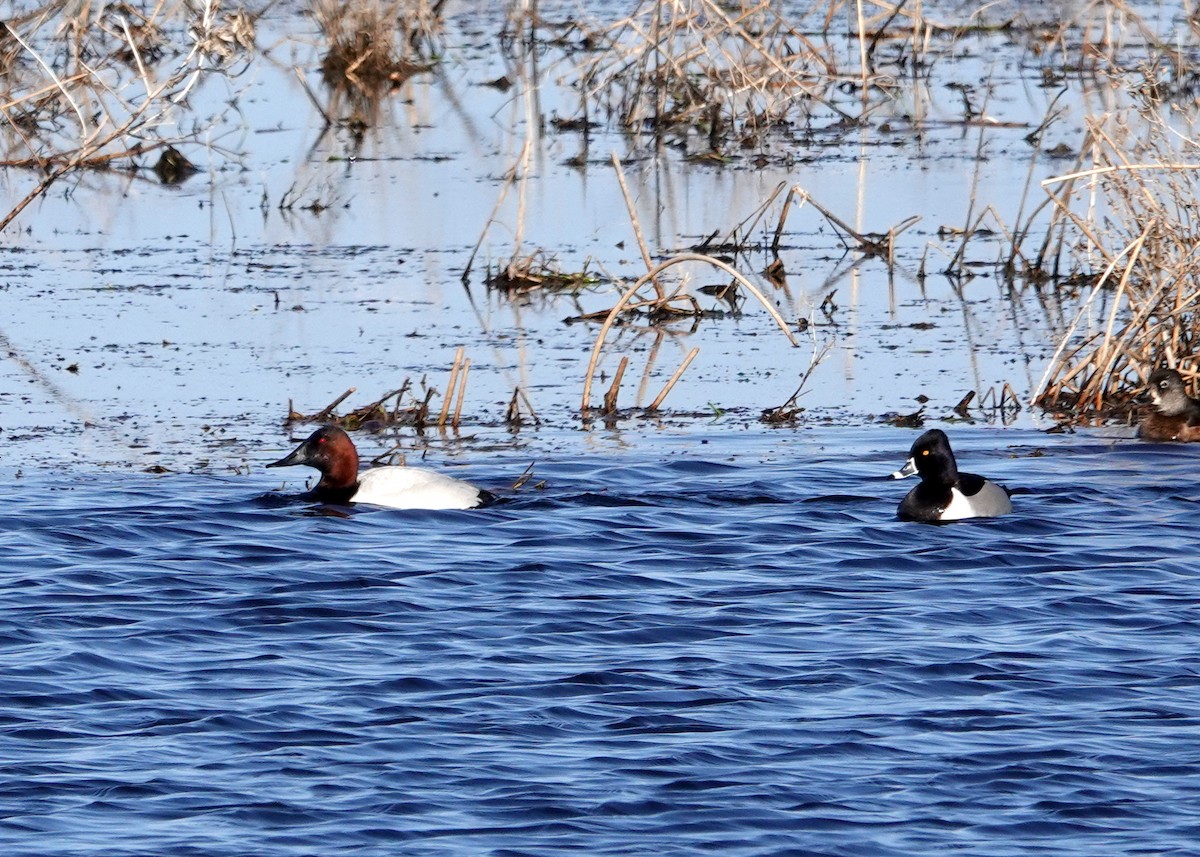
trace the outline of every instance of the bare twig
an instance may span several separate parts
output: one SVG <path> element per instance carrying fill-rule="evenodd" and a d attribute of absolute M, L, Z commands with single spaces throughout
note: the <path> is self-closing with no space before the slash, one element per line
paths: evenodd
<path fill-rule="evenodd" d="M 443 428 L 446 424 L 448 418 L 464 357 L 464 347 L 459 347 L 456 351 L 441 410 L 437 424 L 439 428 Z"/>
<path fill-rule="evenodd" d="M 693 347 L 688 353 L 675 372 L 668 381 L 660 393 L 651 403 L 648 407 L 647 411 L 656 411 L 687 368 L 699 352 L 699 347 Z"/>

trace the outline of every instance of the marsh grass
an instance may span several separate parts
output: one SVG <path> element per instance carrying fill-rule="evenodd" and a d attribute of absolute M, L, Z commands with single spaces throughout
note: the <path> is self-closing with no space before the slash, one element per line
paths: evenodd
<path fill-rule="evenodd" d="M 521 294 L 542 290 L 554 292 L 575 292 L 592 287 L 602 282 L 602 278 L 597 274 L 588 270 L 586 262 L 582 270 L 574 272 L 565 271 L 546 251 L 539 249 L 510 259 L 496 270 L 488 273 L 485 282 L 488 287 L 508 294 Z"/>
<path fill-rule="evenodd" d="M 142 11 L 123 3 L 94 8 L 69 2 L 49 2 L 0 23 L 0 166 L 28 169 L 38 177 L 27 192 L 0 220 L 1 231 L 27 206 L 65 175 L 76 170 L 151 167 L 148 155 L 160 149 L 182 145 L 191 136 L 178 133 L 179 117 L 189 93 L 211 72 L 236 77 L 231 61 L 254 46 L 254 20 L 242 10 L 222 11 L 216 1 L 161 3 Z M 181 172 L 172 169 L 168 177 L 177 179 Z"/>
<path fill-rule="evenodd" d="M 926 123 L 931 112 L 925 102 L 936 93 L 928 78 L 938 59 L 955 51 L 960 39 L 973 34 L 1022 30 L 1013 18 L 995 20 L 991 4 L 967 4 L 954 19 L 937 20 L 922 3 L 851 0 L 781 4 L 757 0 L 645 0 L 623 19 L 582 25 L 589 49 L 565 76 L 582 95 L 579 120 L 587 127 L 594 115 L 631 132 L 689 138 L 687 159 L 724 163 L 742 149 L 758 150 L 773 135 L 785 140 L 826 138 L 835 146 L 848 130 L 897 118 L 916 129 Z M 962 123 L 991 122 L 973 100 L 978 81 L 959 83 L 944 90 L 964 102 Z M 1039 29 L 1034 44 L 1042 49 L 1052 37 Z"/>
<path fill-rule="evenodd" d="M 356 392 L 356 388 L 350 388 L 323 408 L 313 413 L 304 413 L 297 410 L 289 399 L 288 412 L 284 422 L 285 428 L 297 423 L 315 423 L 336 425 L 348 431 L 353 431 L 366 427 L 412 426 L 419 429 L 429 424 L 430 402 L 436 391 L 426 386 L 421 396 L 414 395 L 411 380 L 406 379 L 400 388 L 388 392 L 374 401 L 351 410 L 344 414 L 338 414 L 337 409 L 340 404 Z"/>
<path fill-rule="evenodd" d="M 435 417 L 431 411 L 431 403 L 440 393 L 424 379 L 415 384 L 407 377 L 399 388 L 391 390 L 373 401 L 342 414 L 338 414 L 338 407 L 357 391 L 352 386 L 323 408 L 313 413 L 298 412 L 290 399 L 284 427 L 299 423 L 335 424 L 348 431 L 366 428 L 376 430 L 401 426 L 411 427 L 421 430 L 431 426 L 458 429 L 461 422 L 471 364 L 463 347 L 458 347 L 452 362 L 440 410 Z M 518 396 L 526 404 L 529 415 L 537 422 L 537 418 L 527 397 L 518 388 L 509 409 L 509 421 L 520 422 Z"/>
<path fill-rule="evenodd" d="M 1140 70 L 1143 85 L 1133 88 L 1135 106 L 1091 120 L 1080 168 L 1042 182 L 1053 211 L 1037 252 L 1038 263 L 1053 270 L 1063 285 L 1086 290 L 1080 309 L 1061 335 L 1058 346 L 1032 399 L 1035 405 L 1080 420 L 1120 415 L 1130 408 L 1152 370 L 1167 365 L 1193 375 L 1200 366 L 1200 196 L 1200 144 L 1189 121 L 1193 111 L 1182 113 L 1162 99 L 1164 90 L 1176 98 L 1178 89 L 1145 86 L 1146 71 Z"/>
<path fill-rule="evenodd" d="M 710 152 L 720 152 L 728 138 L 751 139 L 813 103 L 828 103 L 835 70 L 829 49 L 815 42 L 771 3 L 724 4 L 713 0 L 659 1 L 639 4 L 635 13 L 595 32 L 594 41 L 606 47 L 583 61 L 574 71 L 588 101 L 623 128 L 659 132 L 686 128 L 701 133 Z"/>
<path fill-rule="evenodd" d="M 442 27 L 441 12 L 444 3 L 425 0 L 313 0 L 312 11 L 324 40 L 324 51 L 320 66 L 321 76 L 331 93 L 331 103 L 321 109 L 329 123 L 335 118 L 353 127 L 371 127 L 377 123 L 381 105 L 386 96 L 413 76 L 432 68 Z"/>

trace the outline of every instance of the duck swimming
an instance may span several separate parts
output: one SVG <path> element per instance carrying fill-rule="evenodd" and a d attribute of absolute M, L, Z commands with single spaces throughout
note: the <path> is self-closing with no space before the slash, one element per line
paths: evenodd
<path fill-rule="evenodd" d="M 494 500 L 493 494 L 468 483 L 427 469 L 402 466 L 382 466 L 358 473 L 359 458 L 353 442 L 344 430 L 335 426 L 324 426 L 314 432 L 289 455 L 265 466 L 274 467 L 305 465 L 317 468 L 322 477 L 307 496 L 320 502 L 339 504 L 362 503 L 392 508 L 437 510 L 474 508 Z"/>
<path fill-rule="evenodd" d="M 902 520 L 926 522 L 953 521 L 979 517 L 994 517 L 1012 512 L 1012 506 L 1007 490 L 979 475 L 959 471 L 946 434 L 937 428 L 920 435 L 911 448 L 910 456 L 904 467 L 891 475 L 898 479 L 919 473 L 922 481 L 909 492 L 899 505 L 897 515 Z"/>
<path fill-rule="evenodd" d="M 1138 436 L 1149 441 L 1200 441 L 1200 402 L 1188 396 L 1182 375 L 1174 369 L 1164 368 L 1153 372 L 1148 381 L 1148 393 L 1156 411 L 1143 417 L 1139 425 Z"/>

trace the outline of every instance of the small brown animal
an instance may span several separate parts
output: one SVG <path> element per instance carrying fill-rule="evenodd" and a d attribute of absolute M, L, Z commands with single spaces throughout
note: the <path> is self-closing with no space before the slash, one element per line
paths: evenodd
<path fill-rule="evenodd" d="M 1148 391 L 1156 412 L 1144 416 L 1139 425 L 1139 436 L 1144 440 L 1160 442 L 1180 441 L 1185 442 L 1200 441 L 1200 402 L 1187 395 L 1183 379 L 1179 372 L 1173 369 L 1158 369 L 1149 377 Z"/>

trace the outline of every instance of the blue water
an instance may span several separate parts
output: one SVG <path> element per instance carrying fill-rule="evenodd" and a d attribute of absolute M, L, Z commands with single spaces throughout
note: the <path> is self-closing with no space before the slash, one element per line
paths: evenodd
<path fill-rule="evenodd" d="M 275 473 L 227 477 L 113 472 L 12 478 L 0 523 L 0 852 L 9 855 L 223 854 L 586 855 L 1087 855 L 1200 853 L 1200 607 L 1196 554 L 1200 446 L 1153 446 L 1122 438 L 948 426 L 962 465 L 1016 488 L 1013 516 L 941 527 L 895 522 L 893 508 L 910 485 L 879 478 L 901 464 L 915 432 L 893 429 L 720 430 L 573 447 L 535 460 L 542 489 L 524 488 L 507 503 L 470 513 L 357 510 L 335 516 L 271 497 Z M 500 489 L 529 463 L 510 454 L 477 456 L 457 474 Z"/>

